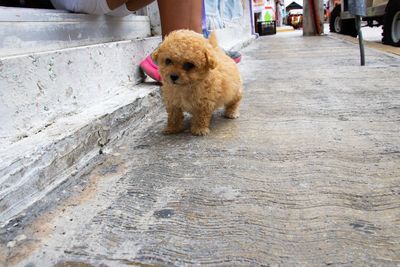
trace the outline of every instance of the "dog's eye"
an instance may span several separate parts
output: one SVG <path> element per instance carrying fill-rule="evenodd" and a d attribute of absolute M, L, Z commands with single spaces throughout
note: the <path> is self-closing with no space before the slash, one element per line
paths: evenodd
<path fill-rule="evenodd" d="M 187 62 L 183 64 L 183 69 L 187 71 L 191 70 L 196 67 L 195 66 L 194 64 L 190 62 Z"/>
<path fill-rule="evenodd" d="M 171 65 L 172 64 L 172 60 L 168 58 L 165 60 L 165 64 L 167 65 Z"/>

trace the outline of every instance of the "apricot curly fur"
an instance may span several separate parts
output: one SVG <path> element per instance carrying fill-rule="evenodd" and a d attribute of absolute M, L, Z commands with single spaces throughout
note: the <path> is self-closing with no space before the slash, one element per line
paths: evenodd
<path fill-rule="evenodd" d="M 213 32 L 210 39 L 206 39 L 200 34 L 187 30 L 179 30 L 170 33 L 165 39 L 158 49 L 153 54 L 153 59 L 158 63 L 160 74 L 162 78 L 162 93 L 164 102 L 168 116 L 168 121 L 164 133 L 168 134 L 177 133 L 183 131 L 183 112 L 187 112 L 192 115 L 191 126 L 191 132 L 195 135 L 207 135 L 209 132 L 209 126 L 212 114 L 217 108 L 225 106 L 225 117 L 230 118 L 237 118 L 239 115 L 238 109 L 242 96 L 242 83 L 236 63 L 219 48 L 215 34 Z"/>

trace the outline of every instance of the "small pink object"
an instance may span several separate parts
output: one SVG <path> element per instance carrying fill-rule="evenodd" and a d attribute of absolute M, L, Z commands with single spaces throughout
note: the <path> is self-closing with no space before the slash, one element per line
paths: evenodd
<path fill-rule="evenodd" d="M 161 77 L 158 70 L 158 67 L 151 57 L 151 55 L 150 55 L 146 57 L 140 64 L 141 69 L 150 77 L 155 80 L 159 82 L 161 81 Z"/>
<path fill-rule="evenodd" d="M 233 58 L 232 58 L 235 62 L 237 64 L 241 62 L 241 56 Z"/>

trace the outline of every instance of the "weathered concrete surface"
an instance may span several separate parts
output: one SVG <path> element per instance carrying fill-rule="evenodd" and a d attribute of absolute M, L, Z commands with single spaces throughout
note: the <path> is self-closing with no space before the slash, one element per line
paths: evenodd
<path fill-rule="evenodd" d="M 26 209 L 30 209 L 38 201 L 61 184 L 67 181 L 86 165 L 97 157 L 107 143 L 119 138 L 126 128 L 141 127 L 141 121 L 154 105 L 156 93 L 159 87 L 153 84 L 133 86 L 125 84 L 125 91 L 115 88 L 116 94 L 108 99 L 77 114 L 71 115 L 58 120 L 38 133 L 28 137 L 4 149 L 0 149 L 0 227 L 4 226 L 17 217 Z"/>
<path fill-rule="evenodd" d="M 72 13 L 62 10 L 0 7 L 0 25 L 1 29 L 0 36 L 0 57 L 10 56 L 36 52 L 50 51 L 87 45 L 149 37 L 150 35 L 150 19 L 146 16 L 137 16 L 133 15 L 124 17 L 98 16 Z"/>
<path fill-rule="evenodd" d="M 42 53 L 26 54 L 13 57 L 0 57 L 0 115 L 0 151 L 25 138 L 33 136 L 58 120 L 82 112 L 119 94 L 130 92 L 131 86 L 140 83 L 143 79 L 138 66 L 144 55 L 151 53 L 162 39 L 158 37 L 149 38 L 116 42 L 111 42 L 94 45 L 65 49 L 56 50 Z"/>
<path fill-rule="evenodd" d="M 0 57 L 0 227 L 8 223 L 8 221 L 66 180 L 74 169 L 79 169 L 94 157 L 105 143 L 114 135 L 118 135 L 126 121 L 140 120 L 139 112 L 146 112 L 145 108 L 148 95 L 159 88 L 155 86 L 134 86 L 144 80 L 138 66 L 144 55 L 151 53 L 161 40 L 160 36 L 142 39 L 115 42 L 16 56 Z"/>
<path fill-rule="evenodd" d="M 367 49 L 367 66 L 359 67 L 358 46 L 324 36 L 304 38 L 297 32 L 260 39 L 243 51 L 244 57 L 241 67 L 245 85 L 245 94 L 239 120 L 222 119 L 220 113 L 214 115 L 210 136 L 202 138 L 191 136 L 188 132 L 170 137 L 160 134 L 166 119 L 161 105 L 154 106 L 154 112 L 143 119 L 142 127 L 126 131 L 117 141 L 107 144 L 100 159 L 80 171 L 70 180 L 43 200 L 49 207 L 44 211 L 31 210 L 2 229 L 0 254 L 5 265 L 34 266 L 58 266 L 195 265 L 199 264 L 224 266 L 249 265 L 352 265 L 395 266 L 400 264 L 400 97 L 399 58 Z"/>

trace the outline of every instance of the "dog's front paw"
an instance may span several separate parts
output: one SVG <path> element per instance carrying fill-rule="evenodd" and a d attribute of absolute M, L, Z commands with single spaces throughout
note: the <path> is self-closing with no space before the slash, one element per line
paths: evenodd
<path fill-rule="evenodd" d="M 184 130 L 181 128 L 177 128 L 167 127 L 163 130 L 163 134 L 167 135 L 172 134 L 176 134 L 181 132 Z"/>
<path fill-rule="evenodd" d="M 193 128 L 192 126 L 191 131 L 191 133 L 194 135 L 199 136 L 203 136 L 208 135 L 210 131 L 209 128 Z"/>

